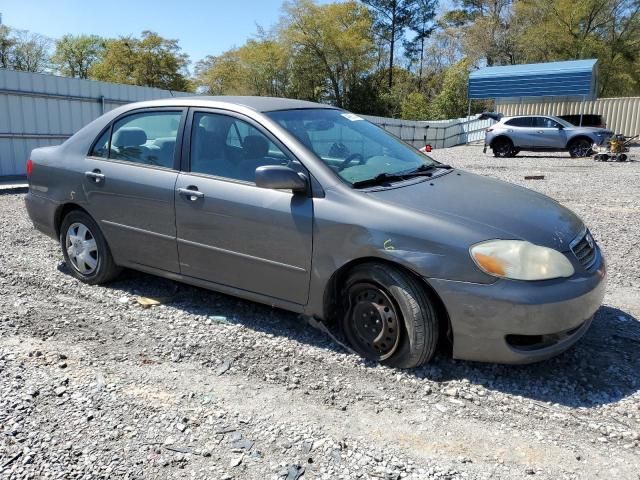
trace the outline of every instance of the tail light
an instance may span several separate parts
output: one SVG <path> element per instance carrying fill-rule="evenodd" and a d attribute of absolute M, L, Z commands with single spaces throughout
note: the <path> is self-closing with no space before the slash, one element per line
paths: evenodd
<path fill-rule="evenodd" d="M 27 177 L 30 177 L 32 175 L 33 169 L 33 163 L 31 159 L 28 159 L 26 162 L 26 171 Z"/>
<path fill-rule="evenodd" d="M 432 150 L 432 146 L 429 144 L 428 143 L 425 147 L 425 152 L 430 153 Z"/>

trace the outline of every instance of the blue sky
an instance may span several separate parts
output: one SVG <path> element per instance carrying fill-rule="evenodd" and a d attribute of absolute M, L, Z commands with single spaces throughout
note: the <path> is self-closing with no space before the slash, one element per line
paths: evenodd
<path fill-rule="evenodd" d="M 3 0 L 0 5 L 3 23 L 16 28 L 30 30 L 56 39 L 67 33 L 77 34 L 84 33 L 112 37 L 131 34 L 137 36 L 144 30 L 154 30 L 164 37 L 179 39 L 181 47 L 190 56 L 192 64 L 209 54 L 218 54 L 231 47 L 240 45 L 256 32 L 256 23 L 268 28 L 278 21 L 283 0 L 202 0 L 198 1 L 154 0 Z"/>

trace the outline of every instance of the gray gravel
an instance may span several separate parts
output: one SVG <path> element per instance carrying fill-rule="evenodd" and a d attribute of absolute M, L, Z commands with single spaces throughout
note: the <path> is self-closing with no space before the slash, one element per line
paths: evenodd
<path fill-rule="evenodd" d="M 563 155 L 522 155 L 510 160 L 483 155 L 477 146 L 434 151 L 434 156 L 455 166 L 517 183 L 554 197 L 581 215 L 605 250 L 609 265 L 608 293 L 591 330 L 576 347 L 554 359 L 536 365 L 521 367 L 454 361 L 443 352 L 428 366 L 411 371 L 393 370 L 363 361 L 289 313 L 130 271 L 108 287 L 84 286 L 69 276 L 56 243 L 34 231 L 24 211 L 22 195 L 0 195 L 0 478 L 70 478 L 352 479 L 522 479 L 640 479 L 640 254 L 636 245 L 640 234 L 640 163 L 600 164 Z M 167 297 L 167 304 L 145 309 L 135 302 L 138 295 Z M 526 181 L 524 175 L 543 173 L 546 180 Z"/>

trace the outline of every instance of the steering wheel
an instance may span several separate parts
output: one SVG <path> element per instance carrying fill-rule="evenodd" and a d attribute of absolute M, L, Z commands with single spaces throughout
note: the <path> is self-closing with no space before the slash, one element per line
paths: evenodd
<path fill-rule="evenodd" d="M 363 155 L 359 153 L 354 153 L 350 155 L 340 164 L 340 165 L 339 169 L 342 170 L 348 167 L 349 164 L 356 159 L 359 159 L 358 164 L 362 165 L 366 163 L 366 161 Z"/>

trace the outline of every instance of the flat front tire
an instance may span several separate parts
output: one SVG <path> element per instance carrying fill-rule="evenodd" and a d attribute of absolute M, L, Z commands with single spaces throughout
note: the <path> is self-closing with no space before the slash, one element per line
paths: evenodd
<path fill-rule="evenodd" d="M 106 241 L 96 222 L 86 212 L 75 210 L 68 213 L 61 222 L 60 229 L 60 242 L 65 262 L 71 274 L 76 278 L 87 284 L 99 284 L 106 283 L 114 279 L 120 272 L 120 268 L 115 264 Z"/>
<path fill-rule="evenodd" d="M 342 317 L 342 328 L 347 339 L 355 351 L 365 357 L 389 366 L 401 368 L 413 368 L 428 362 L 434 355 L 437 347 L 439 334 L 439 324 L 435 307 L 424 286 L 417 279 L 398 268 L 388 265 L 369 263 L 355 266 L 349 273 L 342 291 L 345 302 Z"/>

